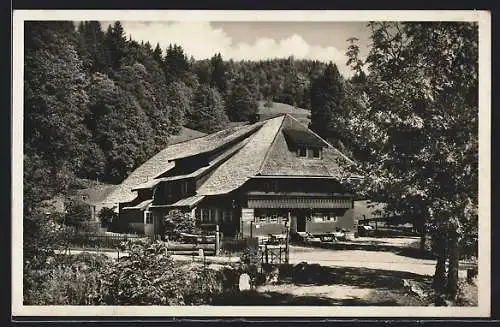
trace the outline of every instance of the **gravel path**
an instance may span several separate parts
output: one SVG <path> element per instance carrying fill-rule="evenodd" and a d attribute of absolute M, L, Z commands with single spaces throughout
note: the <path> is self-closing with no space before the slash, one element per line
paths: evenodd
<path fill-rule="evenodd" d="M 317 264 L 324 266 L 358 267 L 362 268 L 379 269 L 383 270 L 411 272 L 416 274 L 433 276 L 435 268 L 435 260 L 417 259 L 398 255 L 392 252 L 353 250 L 334 250 L 300 247 L 292 246 L 290 252 L 290 263 L 294 264 L 302 262 Z"/>

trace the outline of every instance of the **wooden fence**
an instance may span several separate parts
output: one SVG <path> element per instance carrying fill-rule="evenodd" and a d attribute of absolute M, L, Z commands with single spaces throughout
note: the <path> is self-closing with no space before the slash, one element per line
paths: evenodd
<path fill-rule="evenodd" d="M 199 256 L 201 251 L 199 250 L 203 250 L 203 256 L 210 256 L 219 255 L 220 251 L 220 235 L 219 231 L 218 226 L 215 226 L 213 234 L 203 234 L 205 235 L 198 234 L 180 233 L 177 238 L 175 242 L 167 242 L 167 252 L 173 255 L 178 255 Z"/>
<path fill-rule="evenodd" d="M 69 247 L 88 249 L 89 248 L 96 249 L 94 248 L 109 249 L 119 249 L 122 243 L 131 240 L 135 240 L 145 238 L 137 235 L 122 234 L 118 234 L 114 233 L 112 234 L 74 234 L 70 236 L 66 239 L 66 242 Z"/>

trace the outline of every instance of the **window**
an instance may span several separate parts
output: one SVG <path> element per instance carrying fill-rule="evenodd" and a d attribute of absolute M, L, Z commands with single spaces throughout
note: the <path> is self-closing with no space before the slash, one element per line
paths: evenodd
<path fill-rule="evenodd" d="M 254 223 L 270 223 L 279 224 L 277 223 L 286 224 L 284 223 L 288 221 L 288 212 L 285 210 L 259 209 L 255 209 L 254 213 L 255 217 L 254 221 L 256 222 Z"/>
<path fill-rule="evenodd" d="M 312 221 L 317 223 L 322 222 L 335 222 L 337 221 L 337 217 L 334 213 L 330 212 L 324 212 L 318 211 L 320 212 L 313 212 L 312 215 Z"/>
<path fill-rule="evenodd" d="M 201 221 L 205 223 L 207 223 L 211 222 L 211 210 L 209 209 L 200 209 L 201 211 Z"/>
<path fill-rule="evenodd" d="M 298 156 L 301 157 L 306 157 L 307 155 L 307 153 L 306 148 L 302 147 L 299 147 L 297 153 Z"/>
<path fill-rule="evenodd" d="M 329 215 L 325 217 L 325 221 L 332 222 L 336 222 L 337 220 L 337 216 L 336 216 L 332 214 Z"/>
<path fill-rule="evenodd" d="M 197 220 L 202 222 L 203 223 L 216 223 L 217 219 L 216 220 L 217 217 L 215 209 L 207 208 L 197 208 L 195 212 L 195 216 Z"/>
<path fill-rule="evenodd" d="M 146 210 L 144 214 L 145 216 L 145 224 L 152 224 L 152 219 L 151 212 L 147 211 Z"/>
<path fill-rule="evenodd" d="M 170 202 L 172 200 L 173 196 L 172 187 L 171 183 L 169 183 L 167 182 L 165 186 L 165 190 L 167 201 Z"/>
<path fill-rule="evenodd" d="M 269 223 L 278 223 L 278 214 L 274 213 L 269 217 Z"/>
<path fill-rule="evenodd" d="M 188 186 L 187 182 L 181 182 L 181 195 L 183 195 L 183 196 L 187 194 L 188 190 Z"/>
<path fill-rule="evenodd" d="M 268 217 L 264 216 L 258 216 L 260 217 L 255 217 L 255 223 L 267 223 L 268 221 Z"/>
<path fill-rule="evenodd" d="M 297 156 L 300 157 L 312 159 L 312 158 L 319 159 L 321 158 L 321 148 L 317 147 L 299 147 L 297 150 Z"/>
<path fill-rule="evenodd" d="M 222 214 L 222 219 L 224 223 L 228 223 L 232 222 L 233 218 L 232 215 L 232 211 L 223 211 Z"/>

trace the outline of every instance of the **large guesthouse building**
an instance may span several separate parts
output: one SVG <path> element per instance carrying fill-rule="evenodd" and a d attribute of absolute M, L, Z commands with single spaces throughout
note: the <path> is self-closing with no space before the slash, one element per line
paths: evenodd
<path fill-rule="evenodd" d="M 188 213 L 201 224 L 217 224 L 224 237 L 277 234 L 282 233 L 287 226 L 293 232 L 327 233 L 340 229 L 354 229 L 354 198 L 341 183 L 342 164 L 352 164 L 352 161 L 289 114 L 285 114 L 276 117 L 230 128 L 169 146 L 136 170 L 111 195 L 118 204 L 119 214 L 113 228 L 124 231 L 133 231 L 150 235 L 160 234 L 164 217 L 172 210 L 177 209 Z"/>

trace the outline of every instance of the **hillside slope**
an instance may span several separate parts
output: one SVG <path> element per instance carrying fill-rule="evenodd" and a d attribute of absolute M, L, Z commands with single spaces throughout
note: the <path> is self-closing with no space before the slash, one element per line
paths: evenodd
<path fill-rule="evenodd" d="M 260 113 L 261 119 L 265 119 L 281 114 L 287 113 L 291 115 L 305 125 L 308 126 L 310 122 L 310 117 L 311 111 L 301 108 L 292 106 L 287 104 L 276 102 L 272 102 L 272 107 L 268 109 L 265 105 L 265 101 L 259 101 L 258 113 Z"/>

